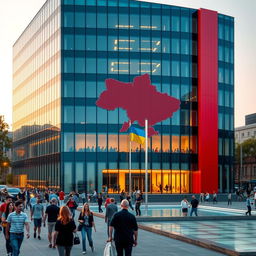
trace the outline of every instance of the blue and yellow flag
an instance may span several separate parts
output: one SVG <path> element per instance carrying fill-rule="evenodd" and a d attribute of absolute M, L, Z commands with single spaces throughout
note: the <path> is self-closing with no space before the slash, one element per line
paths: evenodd
<path fill-rule="evenodd" d="M 141 129 L 136 128 L 132 126 L 130 128 L 130 137 L 131 141 L 134 141 L 140 144 L 143 144 L 144 143 L 146 138 L 145 137 L 145 131 Z"/>

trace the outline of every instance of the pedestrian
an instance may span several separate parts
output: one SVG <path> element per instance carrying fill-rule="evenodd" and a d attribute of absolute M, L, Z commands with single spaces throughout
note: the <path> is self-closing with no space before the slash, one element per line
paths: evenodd
<path fill-rule="evenodd" d="M 53 247 L 57 246 L 59 256 L 70 256 L 73 244 L 73 233 L 76 232 L 76 226 L 69 209 L 67 206 L 62 206 L 60 209 L 59 216 L 56 223 L 53 241 Z"/>
<path fill-rule="evenodd" d="M 30 191 L 28 188 L 26 191 L 26 195 L 25 193 L 26 197 L 26 208 L 27 210 L 29 205 L 30 207 Z"/>
<path fill-rule="evenodd" d="M 86 202 L 83 206 L 82 210 L 78 219 L 79 223 L 79 230 L 81 231 L 82 239 L 82 246 L 83 254 L 86 254 L 86 236 L 87 234 L 87 238 L 92 251 L 93 253 L 94 249 L 92 237 L 92 228 L 93 226 L 95 233 L 96 231 L 96 227 L 94 221 L 93 214 L 90 210 L 88 202 L 87 204 Z"/>
<path fill-rule="evenodd" d="M 141 212 L 140 208 L 142 200 L 142 197 L 140 193 L 137 193 L 136 196 L 135 206 L 136 216 L 141 216 Z"/>
<path fill-rule="evenodd" d="M 55 225 L 59 214 L 59 210 L 60 210 L 58 206 L 57 207 L 57 202 L 56 198 L 53 198 L 51 201 L 51 203 L 46 209 L 44 217 L 44 227 L 47 218 L 48 232 L 49 248 L 55 248 L 57 247 L 53 247 L 53 235 L 52 235 L 55 229 Z"/>
<path fill-rule="evenodd" d="M 232 205 L 232 193 L 229 193 L 228 196 L 228 205 Z"/>
<path fill-rule="evenodd" d="M 120 204 L 124 198 L 125 200 L 125 193 L 123 189 L 120 194 Z"/>
<path fill-rule="evenodd" d="M 85 190 L 82 194 L 81 192 L 82 204 L 84 205 L 86 201 L 86 193 Z"/>
<path fill-rule="evenodd" d="M 132 254 L 132 247 L 137 245 L 138 229 L 137 221 L 136 220 L 135 216 L 128 211 L 129 206 L 129 202 L 125 199 L 121 202 L 121 206 L 122 210 L 114 214 L 110 223 L 109 230 L 109 235 L 108 242 L 112 241 L 113 228 L 115 230 L 114 234 L 114 238 L 116 250 L 117 252 L 117 256 L 123 256 L 123 251 L 125 251 L 125 256 L 131 256 Z"/>
<path fill-rule="evenodd" d="M 201 194 L 200 192 L 200 196 L 199 200 L 202 204 L 204 201 L 204 193 L 202 192 Z"/>
<path fill-rule="evenodd" d="M 129 193 L 127 193 L 126 199 L 129 203 L 129 205 L 133 212 L 134 209 L 132 205 L 131 198 L 131 194 Z"/>
<path fill-rule="evenodd" d="M 247 195 L 246 203 L 247 209 L 247 213 L 246 211 L 245 215 L 249 214 L 250 217 L 251 215 L 251 202 L 250 195 Z"/>
<path fill-rule="evenodd" d="M 115 205 L 115 200 L 114 198 L 110 198 L 110 202 L 107 207 L 106 209 L 105 218 L 105 223 L 107 223 L 107 233 L 109 237 L 109 225 L 111 220 L 113 216 L 118 210 L 116 203 Z"/>
<path fill-rule="evenodd" d="M 217 204 L 217 194 L 214 190 L 213 195 L 213 205 L 214 203 Z"/>
<path fill-rule="evenodd" d="M 41 235 L 40 237 L 41 231 L 42 220 L 44 217 L 44 208 L 42 204 L 40 199 L 37 199 L 37 203 L 32 207 L 31 212 L 31 220 L 35 221 L 34 222 L 34 238 L 36 238 L 37 234 L 36 232 L 38 231 L 38 239 L 41 240 Z"/>
<path fill-rule="evenodd" d="M 59 194 L 59 200 L 60 206 L 63 206 L 64 204 L 65 193 L 62 191 L 60 191 Z"/>
<path fill-rule="evenodd" d="M 7 221 L 6 221 L 10 213 L 14 212 L 14 204 L 13 202 L 9 202 L 6 206 L 6 210 L 5 211 L 2 215 L 2 221 L 3 233 L 5 237 L 6 241 L 6 247 L 7 255 L 10 256 L 12 255 L 12 248 L 10 242 L 10 236 L 8 240 L 6 237 L 6 233 Z"/>
<path fill-rule="evenodd" d="M 105 205 L 104 205 L 106 209 L 109 204 L 110 204 L 111 200 L 109 197 L 108 193 L 106 196 L 106 197 Z"/>
<path fill-rule="evenodd" d="M 254 204 L 256 210 L 256 192 L 254 192 Z M 255 187 L 254 186 L 254 188 L 255 188 Z"/>
<path fill-rule="evenodd" d="M 68 200 L 66 204 L 70 210 L 73 218 L 75 217 L 75 210 L 76 210 L 78 206 L 73 197 L 72 195 Z"/>
<path fill-rule="evenodd" d="M 102 193 L 99 193 L 99 195 L 97 199 L 98 205 L 98 209 L 99 213 L 103 212 L 102 207 L 101 209 L 103 201 Z"/>
<path fill-rule="evenodd" d="M 49 193 L 47 189 L 44 194 L 44 198 L 46 203 L 46 205 L 48 205 L 50 200 L 49 197 Z"/>
<path fill-rule="evenodd" d="M 190 216 L 194 215 L 193 214 L 194 212 L 196 216 L 198 216 L 197 211 L 199 203 L 199 202 L 194 195 L 192 195 L 191 206 Z"/>
<path fill-rule="evenodd" d="M 27 233 L 26 235 L 28 239 L 30 236 L 30 230 L 28 217 L 26 213 L 22 212 L 23 208 L 23 202 L 19 200 L 15 202 L 15 211 L 9 214 L 7 219 L 6 236 L 6 240 L 10 239 L 11 243 L 12 251 L 12 256 L 17 256 L 20 254 L 20 250 L 21 246 L 24 236 L 24 226 L 25 224 Z"/>
<path fill-rule="evenodd" d="M 205 201 L 208 202 L 209 202 L 210 196 L 208 192 L 205 194 Z"/>
<path fill-rule="evenodd" d="M 183 216 L 187 216 L 188 212 L 189 204 L 186 197 L 184 197 L 184 198 L 181 202 L 181 206 L 182 214 Z"/>

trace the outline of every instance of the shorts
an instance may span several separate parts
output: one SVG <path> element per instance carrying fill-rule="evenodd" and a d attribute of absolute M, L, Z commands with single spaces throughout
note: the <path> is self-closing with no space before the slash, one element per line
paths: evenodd
<path fill-rule="evenodd" d="M 48 233 L 50 233 L 50 234 L 55 231 L 55 226 L 56 222 L 48 222 Z"/>
<path fill-rule="evenodd" d="M 34 219 L 34 227 L 41 227 L 42 221 L 41 217 L 40 219 Z"/>
<path fill-rule="evenodd" d="M 189 212 L 188 211 L 188 208 L 182 208 L 182 212 L 185 213 Z"/>

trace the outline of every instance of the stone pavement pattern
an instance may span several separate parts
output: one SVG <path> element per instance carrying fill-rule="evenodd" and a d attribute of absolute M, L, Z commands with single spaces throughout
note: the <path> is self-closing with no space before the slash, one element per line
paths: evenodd
<path fill-rule="evenodd" d="M 219 253 L 196 246 L 162 236 L 145 231 L 139 230 L 138 246 L 133 249 L 133 256 L 147 256 L 151 255 L 168 256 L 181 256 L 185 255 L 206 256 L 222 256 L 223 254 Z M 47 228 L 42 228 L 41 241 L 33 238 L 33 225 L 32 223 L 30 228 L 31 238 L 29 239 L 24 238 L 23 244 L 22 244 L 20 256 L 58 256 L 57 250 L 48 248 Z M 97 232 L 95 233 L 93 230 L 93 237 L 95 250 L 92 254 L 87 242 L 87 255 L 96 256 L 102 256 L 103 254 L 106 238 L 107 240 L 106 230 L 106 226 L 103 220 L 99 218 L 95 217 L 96 228 Z M 0 256 L 6 256 L 5 244 L 5 240 L 3 235 L 1 231 L 0 238 Z M 82 255 L 81 245 L 77 245 L 73 247 L 71 256 L 75 256 Z"/>

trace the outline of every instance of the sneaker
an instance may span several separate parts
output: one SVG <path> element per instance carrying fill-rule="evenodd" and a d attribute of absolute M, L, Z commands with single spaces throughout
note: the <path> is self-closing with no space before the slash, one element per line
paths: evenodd
<path fill-rule="evenodd" d="M 85 251 L 83 251 L 82 254 L 84 255 L 88 252 Z"/>
<path fill-rule="evenodd" d="M 42 237 L 38 236 L 38 239 L 41 240 L 41 238 Z"/>
<path fill-rule="evenodd" d="M 34 238 L 36 238 L 36 233 L 34 233 Z"/>
<path fill-rule="evenodd" d="M 48 244 L 50 245 L 47 247 L 52 248 L 52 244 Z"/>

